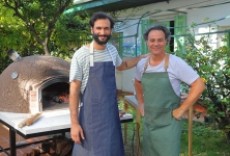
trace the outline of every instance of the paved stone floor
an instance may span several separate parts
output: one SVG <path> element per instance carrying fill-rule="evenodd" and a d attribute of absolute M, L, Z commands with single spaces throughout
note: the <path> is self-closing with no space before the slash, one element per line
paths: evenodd
<path fill-rule="evenodd" d="M 9 133 L 8 128 L 1 124 L 0 125 L 0 146 L 4 148 L 8 148 L 9 146 Z M 16 152 L 17 154 L 17 156 L 24 156 L 28 153 L 30 153 L 32 149 L 39 148 L 40 144 L 32 144 L 22 148 L 18 148 Z M 20 143 L 30 143 L 35 141 L 39 141 L 40 140 L 45 139 L 45 137 L 38 137 L 29 139 L 25 139 L 22 137 L 18 135 L 16 137 L 17 142 Z M 0 152 L 0 156 L 6 156 L 8 155 L 3 152 Z M 10 153 L 9 149 L 7 152 L 9 152 L 9 155 Z"/>

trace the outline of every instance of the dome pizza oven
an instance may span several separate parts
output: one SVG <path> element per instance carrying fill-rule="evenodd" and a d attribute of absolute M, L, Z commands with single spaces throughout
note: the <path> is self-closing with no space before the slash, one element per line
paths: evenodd
<path fill-rule="evenodd" d="M 14 61 L 1 73 L 0 78 L 0 111 L 12 112 L 29 113 L 34 113 L 48 110 L 57 109 L 68 107 L 68 97 L 69 85 L 68 81 L 69 75 L 69 62 L 59 58 L 51 56 L 43 56 L 37 55 L 29 56 L 21 58 L 19 55 L 14 55 L 17 57 L 11 57 Z M 14 53 L 11 50 L 10 53 Z"/>

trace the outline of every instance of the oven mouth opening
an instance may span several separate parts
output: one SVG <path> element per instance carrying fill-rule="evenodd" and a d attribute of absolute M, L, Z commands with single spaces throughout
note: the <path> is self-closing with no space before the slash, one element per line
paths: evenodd
<path fill-rule="evenodd" d="M 69 83 L 65 82 L 55 82 L 42 89 L 41 93 L 42 101 L 41 99 L 42 107 L 43 111 L 54 110 L 59 109 L 68 108 L 69 104 Z"/>

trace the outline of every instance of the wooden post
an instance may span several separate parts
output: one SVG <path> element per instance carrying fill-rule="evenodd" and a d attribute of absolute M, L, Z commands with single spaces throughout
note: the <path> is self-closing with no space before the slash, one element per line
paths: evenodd
<path fill-rule="evenodd" d="M 193 118 L 193 107 L 192 105 L 189 109 L 188 120 L 188 156 L 192 156 L 192 132 Z"/>
<path fill-rule="evenodd" d="M 124 125 L 124 142 L 126 145 L 127 141 L 127 132 L 128 126 L 126 122 Z M 124 111 L 127 112 L 128 110 L 128 105 L 125 101 L 124 103 Z"/>
<path fill-rule="evenodd" d="M 141 121 L 141 116 L 139 111 L 137 107 L 136 110 L 136 132 L 135 143 L 136 141 L 134 148 L 136 148 L 137 152 L 136 150 L 136 156 L 141 156 L 141 152 L 140 137 L 140 125 L 141 127 L 140 122 L 141 122 L 140 119 Z"/>

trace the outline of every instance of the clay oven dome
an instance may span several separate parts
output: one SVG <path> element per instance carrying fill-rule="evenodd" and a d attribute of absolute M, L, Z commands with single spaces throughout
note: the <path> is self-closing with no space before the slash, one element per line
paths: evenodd
<path fill-rule="evenodd" d="M 67 92 L 69 84 L 68 85 L 69 70 L 69 66 L 70 66 L 69 62 L 59 58 L 51 56 L 43 56 L 35 55 L 33 56 L 28 56 L 20 59 L 12 63 L 1 73 L 0 78 L 0 111 L 15 112 L 28 113 L 39 112 L 43 110 L 45 99 L 45 95 L 50 93 L 50 96 L 58 96 L 55 94 L 60 94 L 60 92 Z"/>

